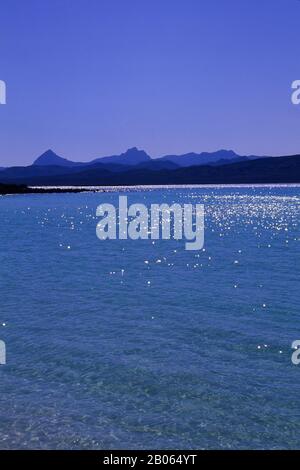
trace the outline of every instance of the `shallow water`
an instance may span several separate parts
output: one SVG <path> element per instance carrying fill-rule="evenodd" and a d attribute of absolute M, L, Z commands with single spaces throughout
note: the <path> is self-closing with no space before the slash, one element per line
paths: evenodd
<path fill-rule="evenodd" d="M 300 338 L 299 243 L 300 187 L 200 188 L 151 189 L 126 192 L 129 203 L 203 203 L 205 207 L 205 248 L 199 252 L 184 250 L 184 241 L 119 240 L 101 241 L 96 237 L 96 207 L 103 202 L 117 203 L 121 192 L 8 196 L 0 198 L 0 280 L 1 286 L 0 337 L 7 345 L 7 365 L 0 367 L 0 448 L 104 449 L 300 448 L 299 430 L 300 406 L 297 392 L 300 384 L 300 368 L 291 363 L 291 342 Z"/>

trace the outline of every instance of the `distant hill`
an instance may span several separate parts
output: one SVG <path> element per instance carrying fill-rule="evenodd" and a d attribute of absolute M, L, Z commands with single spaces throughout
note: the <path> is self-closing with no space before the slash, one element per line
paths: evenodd
<path fill-rule="evenodd" d="M 96 163 L 107 164 L 111 164 L 126 165 L 130 166 L 139 164 L 145 162 L 151 161 L 151 157 L 144 151 L 134 147 L 119 155 L 109 156 L 105 157 L 97 158 L 89 162 L 76 162 L 63 158 L 59 156 L 54 152 L 50 149 L 45 152 L 41 155 L 33 162 L 33 166 L 52 166 L 73 167 L 95 165 Z"/>
<path fill-rule="evenodd" d="M 80 166 L 84 165 L 82 163 L 70 161 L 57 155 L 57 154 L 50 149 L 49 149 L 41 155 L 33 162 L 33 166 L 58 166 L 69 167 Z"/>
<path fill-rule="evenodd" d="M 78 168 L 64 168 L 56 166 L 44 167 L 18 167 L 7 169 L 1 172 L 0 181 L 4 183 L 11 183 L 33 185 L 66 185 L 83 186 L 112 185 L 175 184 L 219 184 L 262 183 L 268 184 L 275 183 L 300 183 L 300 155 L 293 156 L 257 158 L 259 159 L 238 161 L 221 165 L 203 165 L 184 167 L 164 167 L 157 168 L 153 160 L 148 163 L 131 166 L 125 166 L 114 164 L 107 165 L 99 163 Z"/>
<path fill-rule="evenodd" d="M 189 153 L 182 155 L 169 155 L 159 158 L 153 159 L 143 150 L 134 147 L 119 155 L 97 158 L 87 163 L 71 161 L 61 157 L 49 149 L 36 159 L 32 165 L 24 167 L 18 167 L 2 168 L 0 172 L 0 182 L 8 184 L 43 185 L 108 185 L 163 184 L 252 183 L 300 182 L 299 173 L 300 156 L 273 157 L 241 156 L 230 150 L 220 150 L 216 152 Z"/>
<path fill-rule="evenodd" d="M 69 160 L 58 155 L 50 149 L 45 152 L 41 155 L 33 162 L 32 166 L 58 166 L 71 168 L 72 167 L 83 167 L 100 163 L 104 165 L 112 164 L 128 166 L 132 166 L 144 164 L 149 166 L 154 169 L 163 168 L 185 167 L 212 164 L 226 164 L 234 161 L 238 161 L 250 159 L 259 158 L 254 156 L 249 157 L 241 156 L 230 150 L 220 150 L 215 152 L 189 153 L 181 155 L 168 155 L 153 159 L 143 150 L 134 147 L 121 154 L 97 158 L 87 162 L 77 162 Z"/>
<path fill-rule="evenodd" d="M 105 164 L 109 163 L 113 163 L 125 165 L 136 165 L 145 162 L 151 161 L 151 158 L 145 151 L 137 149 L 138 148 L 134 147 L 127 150 L 126 152 L 119 155 L 103 157 L 102 158 L 98 158 L 92 161 L 93 164 L 97 162 Z"/>
<path fill-rule="evenodd" d="M 211 164 L 215 164 L 219 162 L 223 162 L 223 164 L 229 163 L 238 160 L 247 160 L 247 157 L 241 156 L 237 154 L 231 150 L 220 150 L 212 153 L 204 152 L 199 154 L 195 153 L 189 153 L 181 155 L 167 155 L 158 159 L 158 160 L 163 161 L 169 161 L 174 163 L 179 166 L 184 167 L 203 165 Z"/>

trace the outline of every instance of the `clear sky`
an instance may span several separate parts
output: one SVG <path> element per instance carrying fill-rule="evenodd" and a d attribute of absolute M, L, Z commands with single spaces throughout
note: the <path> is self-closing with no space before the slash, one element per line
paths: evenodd
<path fill-rule="evenodd" d="M 300 153 L 300 107 L 291 104 L 291 82 L 300 78 L 299 54 L 300 34 L 300 0 L 0 0 L 0 79 L 7 83 L 7 105 L 0 105 L 0 166 L 27 164 L 49 147 L 66 158 L 85 161 L 96 157 L 120 153 L 133 145 L 142 148 L 152 156 L 193 151 L 213 151 L 221 148 L 232 149 L 241 154 L 281 154 Z"/>

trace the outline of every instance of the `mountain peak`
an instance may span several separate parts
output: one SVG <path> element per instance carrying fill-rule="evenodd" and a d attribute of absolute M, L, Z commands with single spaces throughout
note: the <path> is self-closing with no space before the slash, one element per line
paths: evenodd
<path fill-rule="evenodd" d="M 52 149 L 48 149 L 36 159 L 33 163 L 33 165 L 45 166 L 52 165 L 62 164 L 62 162 L 66 159 L 64 159 L 56 154 Z"/>
<path fill-rule="evenodd" d="M 59 166 L 70 167 L 74 166 L 81 165 L 80 163 L 70 161 L 57 155 L 52 149 L 49 149 L 46 151 L 36 159 L 33 163 L 34 166 Z"/>
<path fill-rule="evenodd" d="M 180 166 L 186 167 L 191 166 L 205 165 L 214 164 L 219 161 L 223 160 L 226 162 L 232 162 L 237 159 L 244 158 L 235 153 L 234 151 L 221 149 L 214 152 L 202 152 L 198 154 L 193 152 L 182 155 L 167 155 L 160 158 L 163 160 L 168 160 Z"/>
<path fill-rule="evenodd" d="M 128 165 L 134 165 L 149 161 L 151 161 L 151 157 L 143 150 L 140 150 L 136 147 L 132 147 L 125 152 L 119 155 L 109 156 L 96 159 L 94 162 L 100 162 L 105 164 L 108 163 Z"/>
<path fill-rule="evenodd" d="M 221 149 L 215 152 L 211 152 L 214 154 L 224 154 L 225 157 L 227 155 L 228 157 L 233 156 L 238 156 L 238 154 L 232 150 L 230 149 Z"/>
<path fill-rule="evenodd" d="M 121 154 L 121 157 L 126 157 L 126 159 L 132 159 L 139 162 L 142 161 L 149 160 L 150 158 L 150 157 L 144 150 L 140 150 L 136 147 L 131 147 L 133 148 L 129 148 L 125 153 Z"/>
<path fill-rule="evenodd" d="M 48 158 L 62 158 L 58 156 L 52 149 L 49 149 L 47 150 L 40 155 L 37 160 L 39 159 L 42 160 Z"/>

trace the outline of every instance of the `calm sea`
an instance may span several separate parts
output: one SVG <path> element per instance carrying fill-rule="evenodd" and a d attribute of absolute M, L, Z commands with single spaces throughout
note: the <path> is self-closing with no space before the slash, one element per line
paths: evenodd
<path fill-rule="evenodd" d="M 299 246 L 300 187 L 227 187 L 120 190 L 98 193 L 5 196 L 0 198 L 0 293 L 0 339 L 6 342 L 8 363 L 0 368 L 0 448 L 87 449 L 179 449 L 300 448 L 299 426 L 300 414 L 299 390 L 300 367 L 291 363 L 291 342 L 300 338 Z M 100 241 L 96 236 L 96 207 L 103 202 L 118 204 L 119 194 L 128 195 L 128 203 L 202 203 L 205 207 L 205 245 L 202 251 L 185 251 L 183 241 L 120 240 Z"/>

